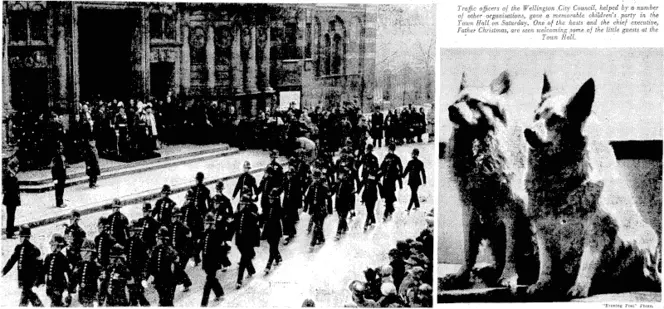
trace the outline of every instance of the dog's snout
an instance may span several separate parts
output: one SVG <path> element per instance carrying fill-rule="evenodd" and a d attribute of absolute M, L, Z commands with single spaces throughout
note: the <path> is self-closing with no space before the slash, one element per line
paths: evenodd
<path fill-rule="evenodd" d="M 462 118 L 459 108 L 454 105 L 452 105 L 448 107 L 448 109 L 449 117 L 450 121 L 457 123 L 462 119 Z"/>
<path fill-rule="evenodd" d="M 526 140 L 531 147 L 538 147 L 541 143 L 541 142 L 538 137 L 536 132 L 528 128 L 524 130 L 524 135 Z"/>

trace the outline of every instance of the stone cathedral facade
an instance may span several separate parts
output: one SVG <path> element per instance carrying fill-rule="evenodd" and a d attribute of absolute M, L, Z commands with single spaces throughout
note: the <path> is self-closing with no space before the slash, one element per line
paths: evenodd
<path fill-rule="evenodd" d="M 3 84 L 3 119 L 16 112 L 27 112 L 39 114 L 59 109 L 64 115 L 74 113 L 81 102 L 96 100 L 162 100 L 170 93 L 182 101 L 203 100 L 235 105 L 246 116 L 282 103 L 283 93 L 289 93 L 288 99 L 299 98 L 302 107 L 311 108 L 344 101 L 355 102 L 368 110 L 373 98 L 375 79 L 375 62 L 376 14 L 373 6 L 361 4 L 249 4 L 201 3 L 98 2 L 4 1 Z"/>

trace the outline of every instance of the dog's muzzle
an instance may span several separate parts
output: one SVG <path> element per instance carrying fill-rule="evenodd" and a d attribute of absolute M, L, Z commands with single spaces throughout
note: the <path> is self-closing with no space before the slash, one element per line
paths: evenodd
<path fill-rule="evenodd" d="M 461 114 L 460 110 L 455 106 L 453 105 L 451 106 L 449 106 L 448 111 L 450 121 L 454 122 L 452 123 L 460 124 L 465 123 L 464 118 Z"/>
<path fill-rule="evenodd" d="M 524 135 L 527 142 L 531 147 L 536 148 L 542 147 L 544 144 L 538 136 L 536 132 L 530 129 L 525 129 L 524 131 Z"/>

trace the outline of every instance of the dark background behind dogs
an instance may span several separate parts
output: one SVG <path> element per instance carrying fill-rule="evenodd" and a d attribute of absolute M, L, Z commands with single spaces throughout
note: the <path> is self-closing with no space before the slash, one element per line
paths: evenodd
<path fill-rule="evenodd" d="M 621 174 L 633 190 L 639 209 L 648 223 L 661 235 L 662 183 L 662 124 L 664 84 L 663 73 L 664 49 L 445 49 L 441 50 L 439 132 L 441 144 L 447 142 L 453 128 L 447 114 L 447 107 L 457 96 L 462 73 L 466 71 L 468 86 L 486 86 L 502 71 L 506 69 L 511 73 L 512 85 L 505 108 L 508 114 L 508 122 L 523 125 L 532 119 L 536 104 L 540 102 L 543 73 L 547 73 L 554 92 L 573 94 L 590 76 L 596 81 L 596 93 L 592 116 L 585 130 L 594 137 L 617 143 L 619 148 L 624 141 L 636 141 L 627 147 L 620 148 L 629 150 L 618 158 Z M 439 214 L 446 214 L 438 217 L 438 264 L 460 264 L 463 259 L 463 238 L 461 222 L 461 206 L 457 189 L 450 180 L 450 168 L 447 162 L 441 160 L 439 172 Z M 439 267 L 439 276 L 449 271 L 450 267 Z M 479 258 L 480 263 L 487 258 Z"/>

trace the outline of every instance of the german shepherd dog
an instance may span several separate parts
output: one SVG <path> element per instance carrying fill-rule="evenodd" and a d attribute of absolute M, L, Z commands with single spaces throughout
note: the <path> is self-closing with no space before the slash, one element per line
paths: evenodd
<path fill-rule="evenodd" d="M 503 71 L 488 87 L 467 87 L 464 72 L 457 100 L 448 108 L 450 120 L 454 123 L 454 130 L 449 143 L 449 157 L 453 171 L 453 180 L 459 188 L 463 206 L 462 215 L 464 234 L 464 262 L 458 273 L 448 275 L 441 280 L 442 290 L 461 289 L 471 285 L 471 277 L 481 242 L 485 239 L 492 253 L 495 264 L 482 274 L 489 275 L 481 279 L 490 286 L 508 286 L 513 287 L 517 284 L 529 284 L 535 282 L 537 262 L 533 251 L 532 234 L 529 221 L 525 214 L 525 202 L 526 194 L 523 184 L 523 178 L 525 174 L 526 147 L 521 128 L 509 127 L 504 107 L 511 84 L 510 75 Z"/>
<path fill-rule="evenodd" d="M 586 81 L 573 96 L 552 95 L 546 74 L 544 80 L 541 100 L 535 114 L 534 122 L 523 132 L 530 147 L 526 180 L 526 189 L 528 193 L 528 211 L 536 236 L 540 261 L 538 281 L 528 288 L 528 293 L 556 297 L 585 297 L 590 294 L 648 290 L 657 291 L 661 290 L 660 272 L 661 268 L 659 240 L 652 227 L 645 222 L 636 207 L 630 191 L 625 182 L 618 174 L 616 157 L 608 143 L 590 139 L 583 132 L 584 124 L 590 114 L 595 95 L 595 84 L 592 78 Z"/>

